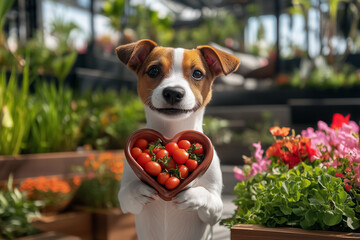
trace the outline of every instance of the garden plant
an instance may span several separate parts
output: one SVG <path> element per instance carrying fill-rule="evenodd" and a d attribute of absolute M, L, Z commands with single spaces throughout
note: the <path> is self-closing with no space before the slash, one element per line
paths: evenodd
<path fill-rule="evenodd" d="M 354 122 L 349 120 L 350 115 L 344 116 L 340 114 L 334 114 L 332 123 L 330 127 L 323 121 L 318 121 L 318 129 L 309 128 L 302 131 L 301 135 L 297 135 L 288 128 L 272 127 L 270 131 L 274 137 L 274 142 L 266 151 L 265 157 L 260 143 L 254 143 L 255 155 L 244 159 L 245 165 L 240 168 L 234 168 L 236 178 L 242 181 L 235 186 L 234 193 L 238 197 L 234 201 L 237 208 L 232 217 L 221 221 L 223 225 L 230 227 L 239 223 L 264 225 L 270 227 L 288 226 L 309 229 L 340 231 L 352 231 L 359 232 L 360 228 L 359 222 L 360 214 L 360 172 L 359 126 Z"/>
<path fill-rule="evenodd" d="M 36 201 L 28 200 L 25 193 L 21 192 L 18 188 L 13 188 L 13 180 L 10 175 L 7 185 L 7 189 L 0 189 L 0 238 L 10 239 L 14 239 L 20 237 L 35 234 L 40 232 L 32 226 L 31 221 L 32 219 L 40 217 L 39 207 L 43 205 L 41 201 Z"/>
<path fill-rule="evenodd" d="M 98 155 L 90 154 L 82 166 L 73 166 L 73 170 L 78 174 L 77 178 L 81 178 L 79 189 L 77 191 L 74 200 L 74 205 L 84 206 L 95 209 L 96 208 L 112 208 L 119 207 L 119 203 L 117 197 L 117 193 L 120 187 L 120 183 L 124 167 L 123 155 L 119 153 L 109 152 L 104 152 Z"/>

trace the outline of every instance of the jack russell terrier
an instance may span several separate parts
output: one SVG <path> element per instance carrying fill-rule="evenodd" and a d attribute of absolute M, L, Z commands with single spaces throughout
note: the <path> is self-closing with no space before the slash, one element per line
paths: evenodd
<path fill-rule="evenodd" d="M 140 97 L 145 106 L 146 122 L 146 127 L 158 131 L 170 139 L 179 132 L 186 130 L 195 130 L 203 133 L 203 118 L 205 107 L 209 102 L 212 96 L 212 86 L 214 79 L 218 76 L 231 73 L 237 69 L 240 63 L 238 58 L 210 46 L 200 46 L 196 49 L 188 50 L 180 48 L 161 47 L 151 40 L 142 40 L 137 42 L 120 46 L 116 48 L 117 57 L 133 71 L 137 74 L 138 80 L 137 90 Z M 140 181 L 126 161 L 119 194 L 120 207 L 124 213 L 132 213 L 136 215 L 135 219 L 138 239 L 153 240 L 190 240 L 209 239 L 211 235 L 211 226 L 219 222 L 223 209 L 223 204 L 221 199 L 222 183 L 222 176 L 219 158 L 214 150 L 214 156 L 211 164 L 206 172 L 195 182 L 190 183 L 191 187 L 181 192 L 171 201 L 165 201 L 158 197 L 156 190 Z"/>

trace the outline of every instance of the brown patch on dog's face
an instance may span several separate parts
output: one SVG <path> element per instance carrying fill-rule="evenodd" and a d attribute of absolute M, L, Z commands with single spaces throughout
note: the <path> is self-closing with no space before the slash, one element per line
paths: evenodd
<path fill-rule="evenodd" d="M 212 95 L 212 85 L 216 77 L 213 71 L 210 69 L 200 51 L 195 49 L 191 50 L 185 50 L 184 54 L 183 65 L 183 71 L 185 79 L 187 79 L 190 85 L 192 91 L 195 97 L 199 107 L 200 108 L 207 105 L 211 99 Z M 195 77 L 194 71 L 200 71 L 204 76 L 200 79 Z"/>
<path fill-rule="evenodd" d="M 138 82 L 137 86 L 138 94 L 145 105 L 149 105 L 149 101 L 151 100 L 151 96 L 154 89 L 160 84 L 162 80 L 168 76 L 172 66 L 173 60 L 173 49 L 171 48 L 159 47 L 155 47 L 138 70 L 136 73 L 138 78 Z M 152 68 L 159 68 L 160 71 L 157 77 L 150 77 Z"/>

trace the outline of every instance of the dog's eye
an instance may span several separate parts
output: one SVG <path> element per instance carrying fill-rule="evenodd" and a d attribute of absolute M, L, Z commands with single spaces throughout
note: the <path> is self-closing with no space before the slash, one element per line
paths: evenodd
<path fill-rule="evenodd" d="M 160 66 L 156 65 L 151 66 L 148 70 L 147 73 L 150 78 L 156 78 L 161 72 Z"/>
<path fill-rule="evenodd" d="M 199 80 L 198 81 L 203 79 L 204 75 L 203 74 L 200 70 L 194 70 L 192 74 L 192 76 L 195 80 Z"/>

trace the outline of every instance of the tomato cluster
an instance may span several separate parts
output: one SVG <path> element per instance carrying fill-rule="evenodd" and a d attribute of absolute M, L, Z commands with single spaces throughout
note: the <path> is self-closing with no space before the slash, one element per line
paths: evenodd
<path fill-rule="evenodd" d="M 198 167 L 204 159 L 204 148 L 199 142 L 192 143 L 185 139 L 175 142 L 169 142 L 164 146 L 160 139 L 150 142 L 143 138 L 136 140 L 133 148 L 131 150 L 131 155 L 146 172 L 157 180 L 159 184 L 163 185 L 166 189 L 170 190 L 174 189 L 179 185 L 181 181 L 188 177 L 188 175 Z"/>

